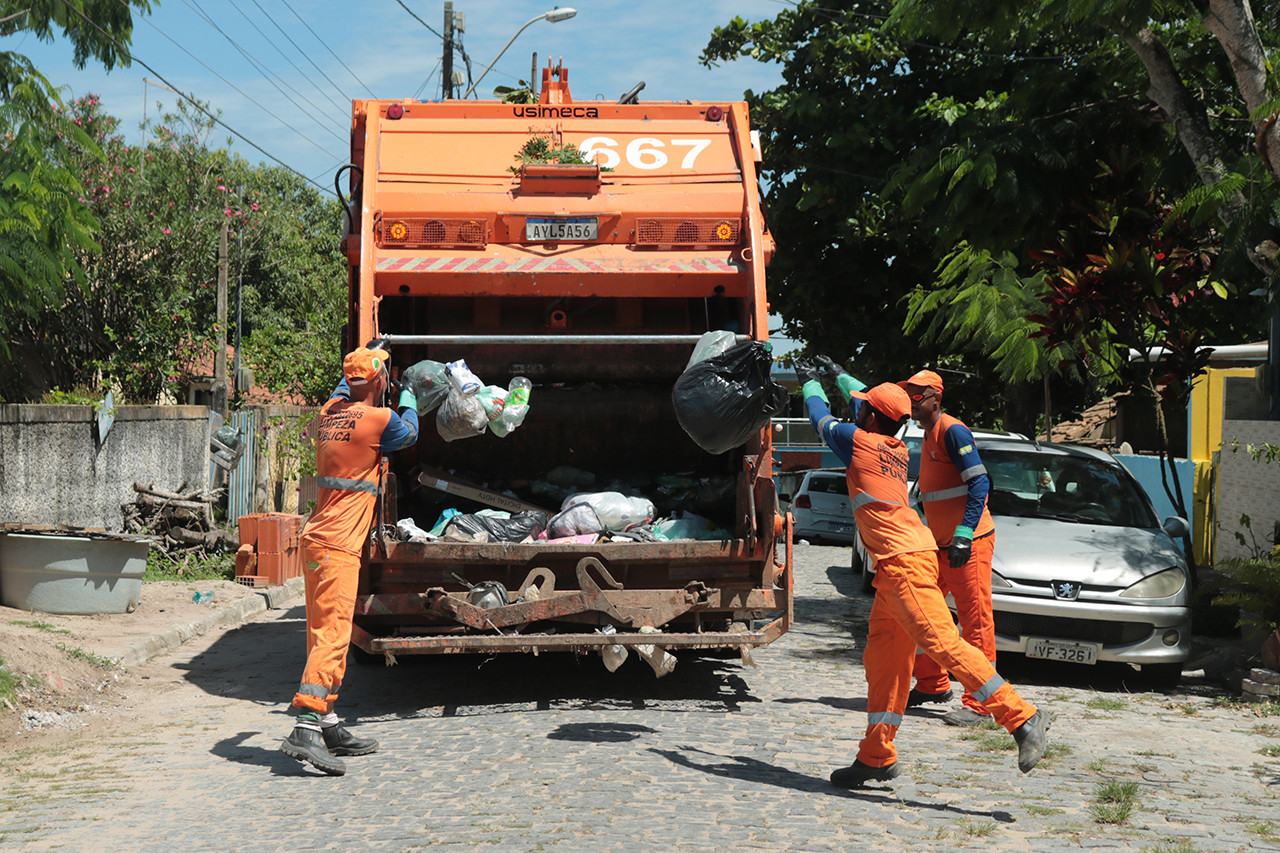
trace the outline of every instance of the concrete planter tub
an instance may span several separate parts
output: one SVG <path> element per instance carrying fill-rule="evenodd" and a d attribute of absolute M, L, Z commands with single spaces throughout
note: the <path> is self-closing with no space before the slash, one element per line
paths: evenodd
<path fill-rule="evenodd" d="M 0 535 L 0 602 L 9 607 L 55 614 L 131 613 L 139 604 L 149 545 L 146 541 L 76 536 L 9 534 Z"/>

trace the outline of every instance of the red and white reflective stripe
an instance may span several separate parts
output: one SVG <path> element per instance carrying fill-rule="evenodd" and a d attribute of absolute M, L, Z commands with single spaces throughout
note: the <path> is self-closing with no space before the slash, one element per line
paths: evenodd
<path fill-rule="evenodd" d="M 742 273 L 746 267 L 733 259 L 704 257 L 680 261 L 657 262 L 646 260 L 639 261 L 628 259 L 586 260 L 563 258 L 532 258 L 505 260 L 500 258 L 435 256 L 431 257 L 410 257 L 380 258 L 377 267 L 377 272 L 406 272 L 415 273 L 438 272 L 471 273 L 572 273 L 576 272 L 597 273 L 628 272 L 717 273 Z"/>

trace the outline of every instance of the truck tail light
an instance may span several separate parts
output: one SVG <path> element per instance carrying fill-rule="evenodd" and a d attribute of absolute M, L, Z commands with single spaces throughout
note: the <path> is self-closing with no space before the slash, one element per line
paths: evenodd
<path fill-rule="evenodd" d="M 690 219 L 668 218 L 643 218 L 636 221 L 635 242 L 637 246 L 695 246 L 736 245 L 740 239 L 742 224 L 740 220 L 715 218 L 696 218 Z"/>
<path fill-rule="evenodd" d="M 439 247 L 469 247 L 482 248 L 487 244 L 488 232 L 488 223 L 485 219 L 421 218 L 380 218 L 374 229 L 379 248 Z"/>

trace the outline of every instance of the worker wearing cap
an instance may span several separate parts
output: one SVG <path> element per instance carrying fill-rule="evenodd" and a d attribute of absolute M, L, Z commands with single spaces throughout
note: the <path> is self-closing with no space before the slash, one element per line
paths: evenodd
<path fill-rule="evenodd" d="M 944 594 L 950 593 L 954 601 L 962 637 L 995 665 L 996 653 L 991 591 L 995 527 L 986 505 L 991 482 L 976 447 L 972 433 L 964 423 L 941 411 L 943 384 L 938 373 L 922 369 L 907 380 L 897 384 L 905 389 L 911 401 L 911 413 L 924 431 L 918 485 L 920 504 L 938 549 L 940 586 Z M 922 652 L 916 658 L 914 672 L 916 683 L 908 698 L 908 708 L 928 702 L 947 702 L 953 697 L 948 673 Z M 959 726 L 974 726 L 991 718 L 968 690 L 962 695 L 962 706 L 943 715 L 944 723 Z"/>
<path fill-rule="evenodd" d="M 959 679 L 1018 743 L 1020 771 L 1029 772 L 1042 758 L 1048 742 L 1049 716 L 1024 700 L 997 672 L 988 659 L 958 636 L 939 585 L 935 541 L 907 502 L 908 450 L 895 435 L 912 412 L 907 392 L 891 382 L 870 389 L 841 370 L 835 378 L 848 397 L 853 424 L 839 422 L 831 413 L 815 367 L 801 362 L 796 368 L 810 421 L 826 443 L 847 466 L 847 483 L 858 529 L 870 557 L 876 561 L 876 591 L 863 659 L 868 685 L 868 725 L 853 765 L 832 772 L 832 784 L 853 789 L 871 781 L 889 781 L 900 774 L 894 740 L 906 707 L 917 646 Z"/>
<path fill-rule="evenodd" d="M 318 501 L 302 533 L 307 619 L 307 659 L 301 682 L 291 704 L 297 711 L 295 728 L 280 746 L 287 755 L 310 763 L 329 775 L 343 775 L 346 765 L 336 756 L 369 754 L 377 750 L 377 740 L 355 736 L 340 724 L 333 707 L 345 672 L 362 551 L 372 525 L 379 492 L 379 470 L 382 454 L 414 445 L 418 435 L 417 403 L 411 390 L 400 391 L 397 411 L 379 405 L 388 386 L 389 353 L 378 340 L 345 356 L 342 379 L 321 412 L 316 456 Z"/>

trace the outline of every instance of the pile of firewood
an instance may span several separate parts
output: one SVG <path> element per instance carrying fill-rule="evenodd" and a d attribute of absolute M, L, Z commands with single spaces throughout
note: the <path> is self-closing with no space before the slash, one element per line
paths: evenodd
<path fill-rule="evenodd" d="M 185 482 L 176 492 L 160 489 L 151 484 L 135 482 L 134 489 L 137 494 L 134 504 L 122 504 L 125 530 L 130 533 L 154 534 L 159 537 L 153 545 L 171 556 L 210 554 L 235 551 L 239 544 L 238 535 L 216 527 L 213 520 L 213 505 L 224 490 L 218 489 L 211 493 L 189 489 Z"/>

